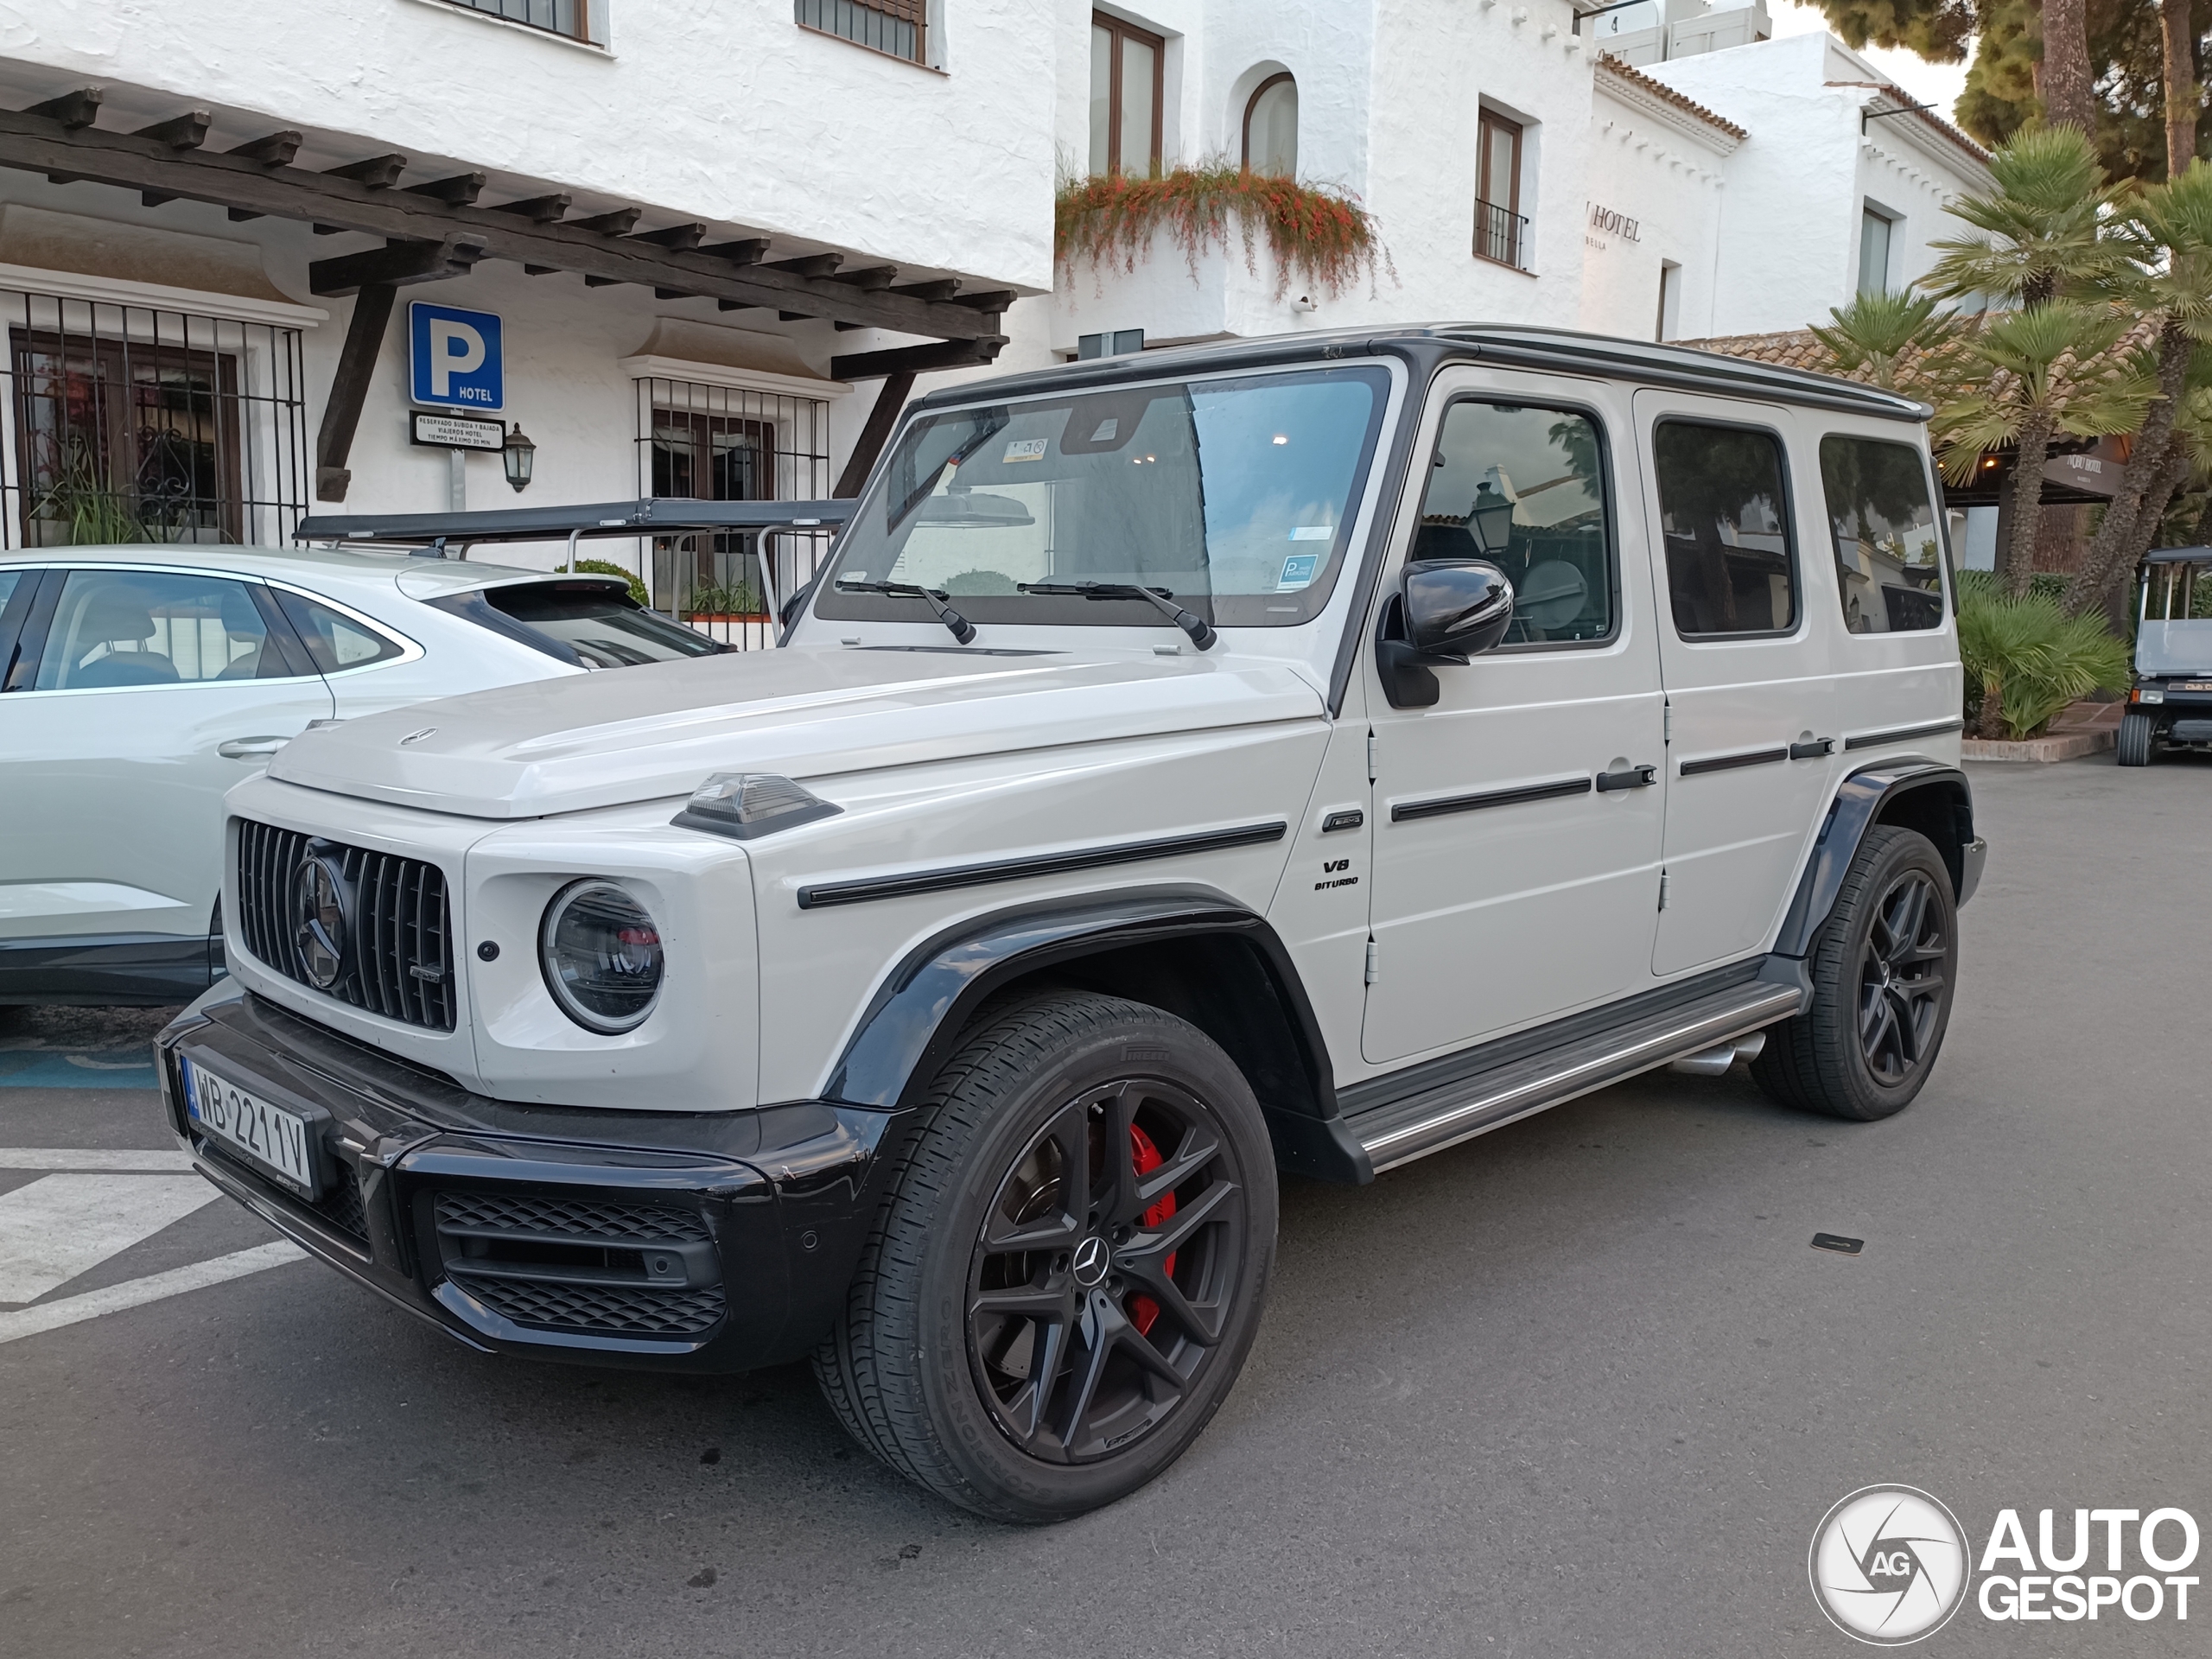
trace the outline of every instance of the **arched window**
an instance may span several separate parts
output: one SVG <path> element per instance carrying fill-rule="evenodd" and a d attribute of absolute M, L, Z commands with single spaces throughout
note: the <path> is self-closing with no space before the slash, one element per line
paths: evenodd
<path fill-rule="evenodd" d="M 1294 176 L 1297 169 L 1298 99 L 1294 79 L 1286 71 L 1268 77 L 1255 89 L 1247 105 L 1243 118 L 1243 163 L 1251 172 L 1287 177 Z"/>

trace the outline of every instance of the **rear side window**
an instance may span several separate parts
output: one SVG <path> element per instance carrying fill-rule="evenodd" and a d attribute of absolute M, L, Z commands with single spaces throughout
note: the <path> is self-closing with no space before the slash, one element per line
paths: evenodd
<path fill-rule="evenodd" d="M 1942 626 L 1942 561 L 1931 492 L 1923 457 L 1910 445 L 1833 434 L 1824 438 L 1821 448 L 1822 480 L 1846 625 L 1853 633 L 1880 633 L 1932 630 Z"/>
<path fill-rule="evenodd" d="M 326 674 L 364 667 L 402 655 L 404 647 L 392 639 L 327 605 L 299 594 L 280 589 L 276 594 L 284 613 L 305 644 L 317 669 Z"/>
<path fill-rule="evenodd" d="M 1676 420 L 1658 424 L 1652 439 L 1670 603 L 1677 632 L 1685 638 L 1784 632 L 1796 626 L 1797 584 L 1781 443 L 1770 431 Z"/>
<path fill-rule="evenodd" d="M 155 572 L 79 570 L 68 572 L 47 635 L 34 688 L 40 690 L 99 689 L 283 677 L 293 674 L 245 582 L 223 578 Z"/>
<path fill-rule="evenodd" d="M 1464 400 L 1446 410 L 1428 478 L 1411 556 L 1416 559 L 1482 558 L 1499 565 L 1513 583 L 1516 607 L 1505 645 L 1541 645 L 1604 640 L 1614 632 L 1614 606 L 1603 449 L 1598 428 L 1580 412 Z"/>
<path fill-rule="evenodd" d="M 622 586 L 613 582 L 566 581 L 512 584 L 433 601 L 443 608 L 569 662 L 595 669 L 635 665 L 718 653 L 725 648 L 696 630 L 637 605 Z"/>

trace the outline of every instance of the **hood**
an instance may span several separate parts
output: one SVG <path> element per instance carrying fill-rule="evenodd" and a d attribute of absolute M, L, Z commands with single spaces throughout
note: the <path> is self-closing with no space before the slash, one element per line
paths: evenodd
<path fill-rule="evenodd" d="M 1282 664 L 1053 653 L 988 655 L 973 652 L 790 648 L 738 653 L 545 680 L 421 703 L 302 734 L 276 753 L 267 774 L 302 786 L 449 814 L 490 819 L 528 818 L 688 794 L 716 772 L 761 771 L 803 779 L 971 755 L 1319 716 L 1323 700 L 1309 683 Z"/>

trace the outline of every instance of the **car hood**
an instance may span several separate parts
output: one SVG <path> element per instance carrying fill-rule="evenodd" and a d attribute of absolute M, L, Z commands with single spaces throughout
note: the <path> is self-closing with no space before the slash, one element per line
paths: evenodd
<path fill-rule="evenodd" d="M 1323 699 L 1311 684 L 1281 663 L 1236 663 L 1212 658 L 795 648 L 738 653 L 530 683 L 412 705 L 307 732 L 276 753 L 268 775 L 303 786 L 440 812 L 491 819 L 527 818 L 687 794 L 715 772 L 761 771 L 802 779 L 1008 751 L 1320 716 Z"/>

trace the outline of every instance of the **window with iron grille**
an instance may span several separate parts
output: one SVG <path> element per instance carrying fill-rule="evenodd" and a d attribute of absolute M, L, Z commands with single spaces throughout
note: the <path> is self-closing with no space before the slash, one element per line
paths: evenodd
<path fill-rule="evenodd" d="M 873 3 L 859 3 L 857 0 L 795 0 L 797 22 L 911 61 L 926 64 L 927 0 L 873 0 Z"/>
<path fill-rule="evenodd" d="M 607 0 L 450 0 L 452 3 L 576 40 L 601 40 L 601 33 L 594 28 Z"/>
<path fill-rule="evenodd" d="M 830 493 L 827 400 L 655 377 L 638 380 L 641 493 L 717 500 L 822 499 Z M 829 540 L 825 533 L 742 531 L 655 538 L 651 547 L 648 581 L 653 606 L 732 645 L 759 649 L 774 643 L 771 607 L 811 579 Z"/>
<path fill-rule="evenodd" d="M 1478 117 L 1478 199 L 1476 202 L 1473 251 L 1475 257 L 1522 270 L 1529 269 L 1529 219 L 1521 212 L 1521 180 L 1524 130 L 1522 125 L 1485 108 Z"/>
<path fill-rule="evenodd" d="M 283 544 L 304 511 L 307 462 L 303 368 L 299 330 L 123 304 L 0 290 L 0 323 L 7 335 L 0 495 L 6 505 L 0 537 L 6 545 L 41 546 L 159 542 Z"/>

